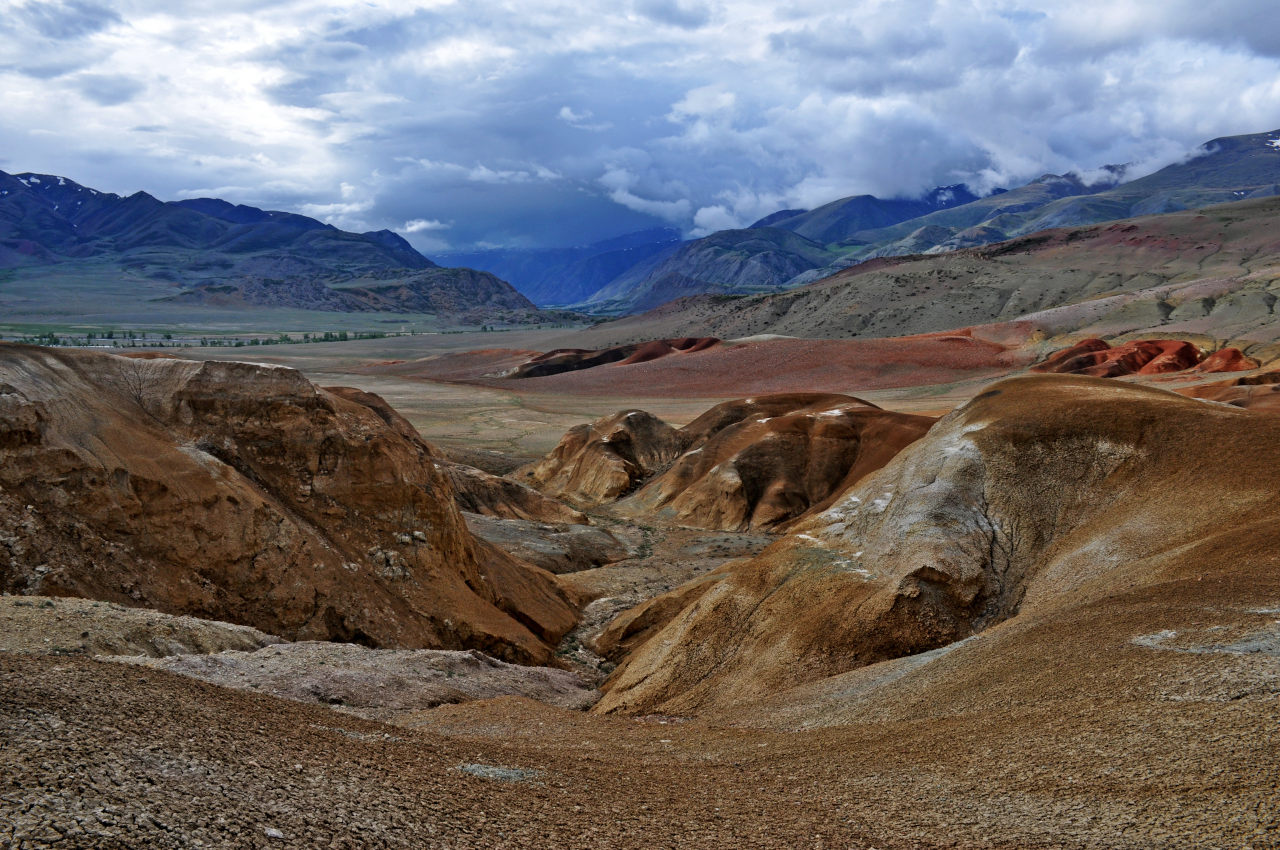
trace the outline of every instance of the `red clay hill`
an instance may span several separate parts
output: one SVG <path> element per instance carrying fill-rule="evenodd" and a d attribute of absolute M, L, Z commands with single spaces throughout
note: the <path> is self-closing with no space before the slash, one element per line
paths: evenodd
<path fill-rule="evenodd" d="M 469 535 L 446 477 L 434 467 L 432 449 L 380 399 L 354 389 L 321 390 L 292 369 L 243 363 L 124 358 L 107 354 L 0 344 L 0 589 L 7 593 L 80 596 L 246 624 L 289 638 L 346 640 L 387 647 L 477 648 L 512 661 L 544 662 L 577 613 L 554 578 Z"/>
<path fill-rule="evenodd" d="M 1259 363 L 1235 348 L 1224 348 L 1207 355 L 1190 342 L 1170 339 L 1141 340 L 1112 345 L 1101 339 L 1090 338 L 1056 352 L 1043 362 L 1031 367 L 1033 372 L 1079 375 L 1104 378 L 1134 375 L 1159 375 L 1193 370 L 1200 373 L 1247 371 L 1258 368 Z"/>

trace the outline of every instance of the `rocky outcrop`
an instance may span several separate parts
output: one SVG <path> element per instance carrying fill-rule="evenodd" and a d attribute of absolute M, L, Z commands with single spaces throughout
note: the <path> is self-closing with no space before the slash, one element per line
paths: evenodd
<path fill-rule="evenodd" d="M 720 530 L 776 530 L 812 510 L 818 510 L 927 431 L 934 419 L 886 411 L 850 396 L 827 393 L 779 393 L 721 403 L 678 431 L 643 411 L 627 411 L 570 430 L 551 454 L 516 475 L 547 493 L 583 505 L 598 505 L 625 497 L 617 506 L 620 512 L 632 516 L 655 515 L 683 525 Z"/>
<path fill-rule="evenodd" d="M 1237 348 L 1227 347 L 1215 351 L 1207 356 L 1197 365 L 1193 367 L 1190 371 L 1201 373 L 1214 373 L 1250 371 L 1260 367 L 1260 361 L 1246 355 Z"/>
<path fill-rule="evenodd" d="M 246 363 L 127 359 L 106 354 L 0 345 L 0 588 L 10 593 L 80 596 L 249 625 L 287 638 L 349 641 L 384 647 L 476 648 L 514 661 L 544 661 L 575 619 L 575 611 L 550 574 L 520 562 L 468 534 L 446 478 L 434 468 L 432 449 L 380 399 L 350 390 L 322 391 L 294 370 Z"/>
<path fill-rule="evenodd" d="M 1123 593 L 1145 598 L 1184 580 L 1211 582 L 1215 570 L 1238 571 L 1238 558 L 1222 540 L 1248 540 L 1255 561 L 1277 557 L 1280 541 L 1269 529 L 1280 488 L 1280 425 L 1274 419 L 1220 405 L 1200 404 L 1160 390 L 1082 378 L 1035 376 L 1002 382 L 943 419 L 928 434 L 823 512 L 794 527 L 793 533 L 750 562 L 729 567 L 635 651 L 611 678 L 597 711 L 676 714 L 711 712 L 863 666 L 952 644 L 1013 617 L 1045 618 Z M 1178 499 L 1152 499 L 1152 492 L 1177 492 Z"/>
<path fill-rule="evenodd" d="M 607 530 L 593 525 L 572 523 L 539 522 L 517 519 L 505 519 L 464 512 L 468 528 L 479 538 L 489 542 L 520 560 L 556 574 L 571 573 L 594 568 L 625 558 L 629 550 Z"/>
<path fill-rule="evenodd" d="M 471 466 L 444 460 L 436 460 L 437 466 L 446 476 L 453 486 L 459 508 L 465 512 L 502 519 L 528 521 L 537 523 L 582 524 L 590 523 L 585 515 L 563 503 L 519 482 L 493 475 Z"/>
<path fill-rule="evenodd" d="M 628 410 L 570 429 L 551 453 L 538 462 L 525 466 L 513 473 L 513 478 L 534 487 L 551 496 L 585 507 L 612 501 L 628 493 L 642 481 L 674 460 L 684 448 L 684 441 L 677 430 L 651 414 L 640 410 Z"/>
<path fill-rule="evenodd" d="M 924 434 L 934 422 L 933 418 L 889 412 L 855 398 L 836 394 L 801 393 L 769 395 L 722 403 L 680 430 L 688 448 L 668 469 L 648 483 L 620 507 L 631 514 L 656 514 L 681 524 L 723 530 L 775 530 L 810 511 L 824 508 L 838 495 Z"/>

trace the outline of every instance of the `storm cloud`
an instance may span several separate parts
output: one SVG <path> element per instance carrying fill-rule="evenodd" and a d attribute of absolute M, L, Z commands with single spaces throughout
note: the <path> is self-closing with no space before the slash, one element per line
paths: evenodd
<path fill-rule="evenodd" d="M 564 3 L 559 0 L 373 0 L 358 5 L 318 0 L 201 0 L 176 5 L 150 0 L 0 0 L 0 169 L 57 173 L 112 192 L 146 190 L 168 199 L 212 194 L 236 202 L 303 212 L 354 230 L 393 228 L 427 252 L 495 245 L 536 247 L 578 244 L 663 223 L 692 235 L 745 224 L 778 208 L 811 207 L 845 195 L 913 196 L 934 186 L 963 182 L 980 191 L 1018 183 L 1047 172 L 1088 171 L 1109 163 L 1137 163 L 1140 172 L 1174 160 L 1210 137 L 1280 128 L 1280 25 L 1263 2 L 978 0 L 884 0 L 880 2 L 669 0 Z"/>

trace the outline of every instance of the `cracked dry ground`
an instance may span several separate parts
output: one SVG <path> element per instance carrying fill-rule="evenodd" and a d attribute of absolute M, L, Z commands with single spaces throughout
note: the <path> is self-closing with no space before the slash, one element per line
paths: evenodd
<path fill-rule="evenodd" d="M 1117 695 L 1010 705 L 1000 712 L 958 713 L 817 730 L 785 732 L 709 726 L 703 722 L 592 716 L 514 698 L 436 708 L 384 726 L 327 708 L 227 689 L 165 673 L 75 657 L 0 655 L 0 845 L 19 847 L 922 847 L 1275 846 L 1276 734 L 1259 734 L 1258 704 L 1183 701 L 1175 708 Z"/>

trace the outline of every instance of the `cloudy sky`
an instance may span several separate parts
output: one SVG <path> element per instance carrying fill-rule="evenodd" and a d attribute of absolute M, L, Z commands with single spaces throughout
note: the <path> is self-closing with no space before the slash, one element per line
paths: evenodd
<path fill-rule="evenodd" d="M 0 0 L 0 170 L 58 173 L 90 186 L 126 194 L 142 188 L 163 199 L 209 196 L 312 215 L 348 229 L 394 228 L 428 253 L 486 245 L 568 246 L 667 223 L 693 235 L 744 224 L 781 207 L 810 207 L 853 193 L 908 197 L 936 185 L 965 182 L 978 190 L 1025 181 L 1040 174 L 1131 161 L 1155 168 L 1214 136 L 1280 129 L 1280 23 L 1266 0 L 756 0 L 342 0 Z"/>

